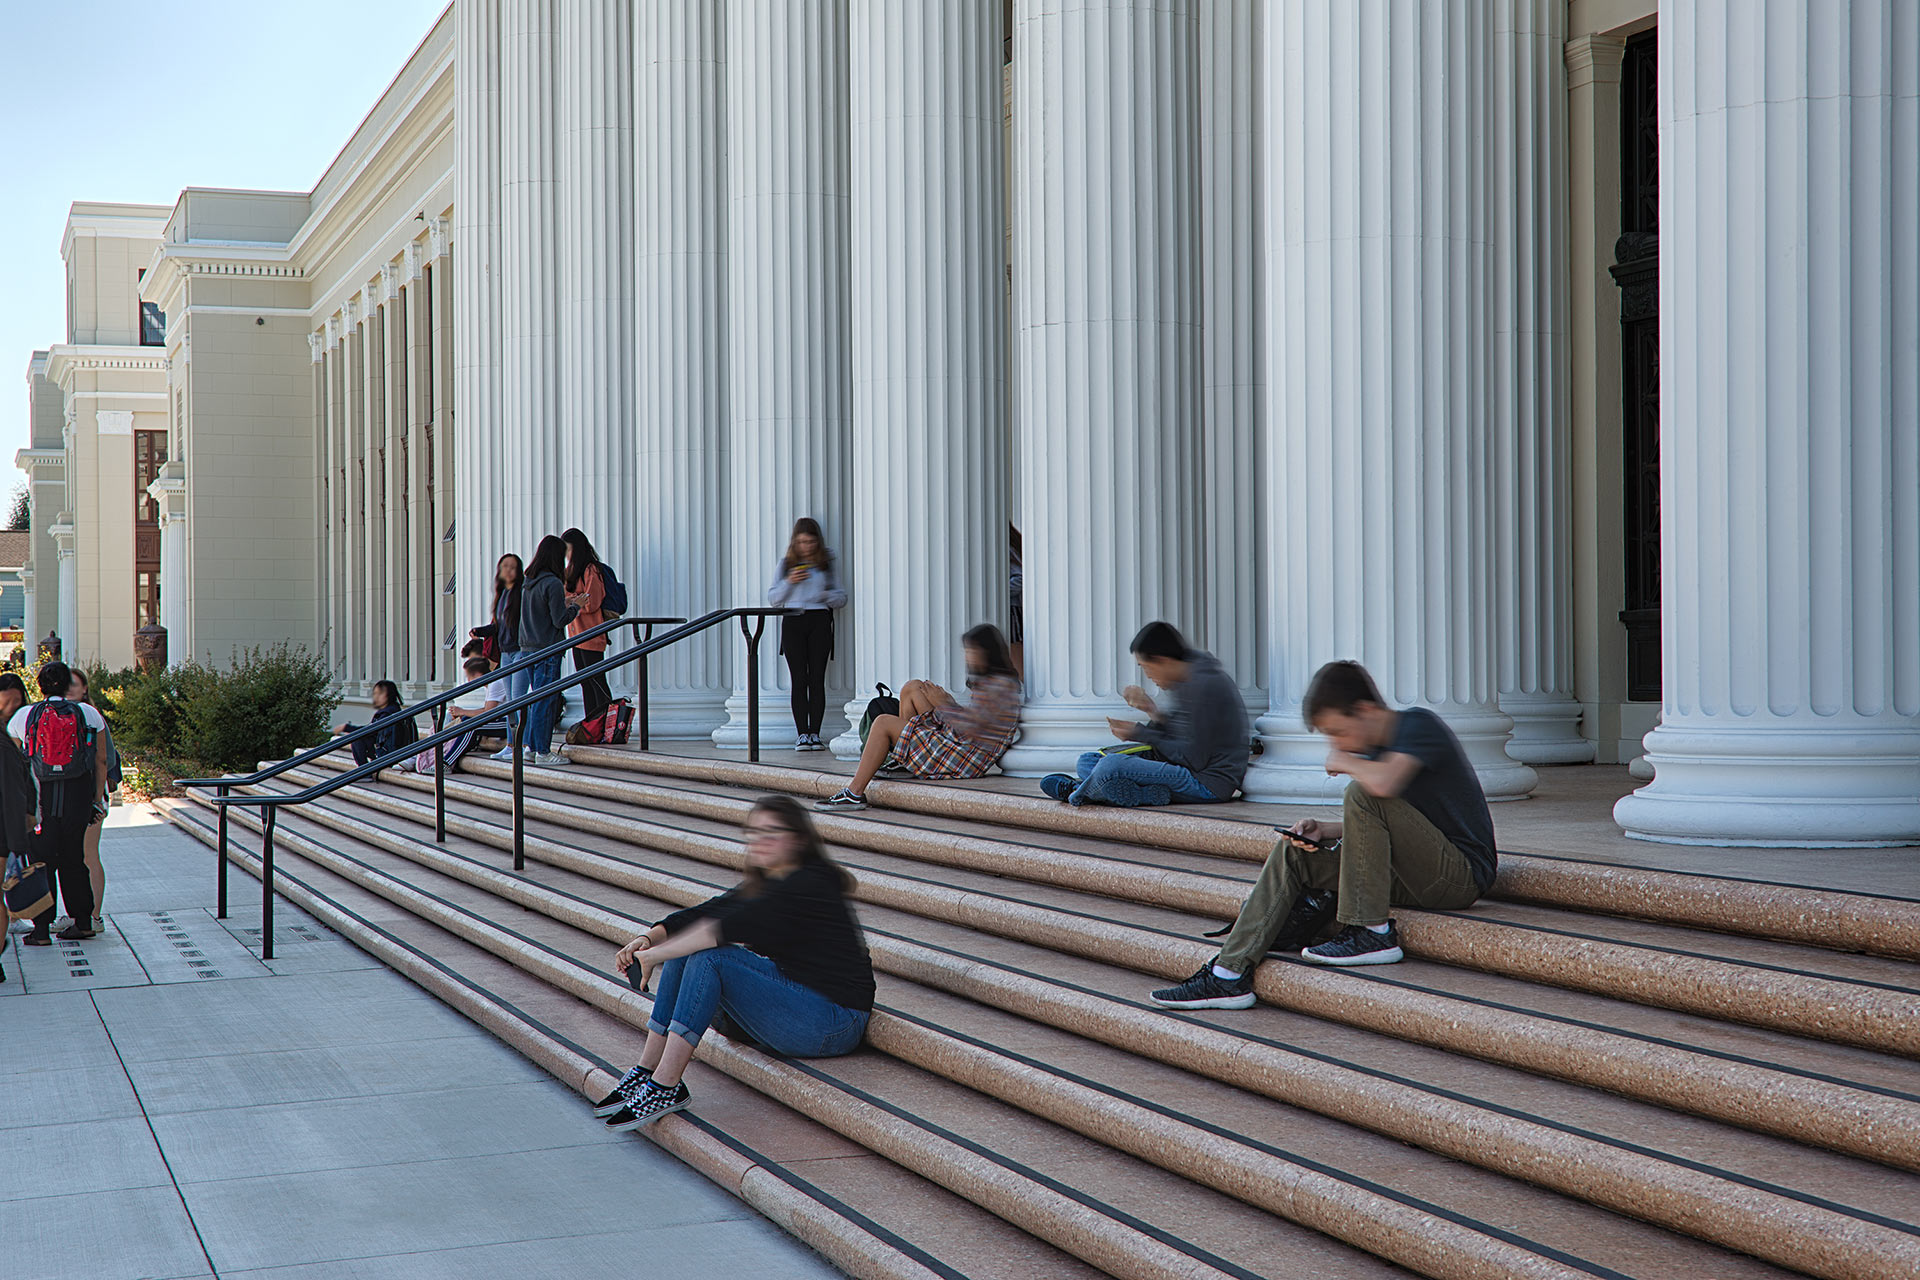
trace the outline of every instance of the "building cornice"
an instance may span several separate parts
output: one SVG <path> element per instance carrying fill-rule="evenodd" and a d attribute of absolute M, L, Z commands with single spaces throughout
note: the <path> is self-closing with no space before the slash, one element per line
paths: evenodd
<path fill-rule="evenodd" d="M 168 367 L 166 355 L 161 348 L 128 346 L 64 345 L 53 346 L 49 351 L 46 377 L 64 392 L 70 392 L 72 376 L 78 372 L 125 371 L 166 373 Z"/>
<path fill-rule="evenodd" d="M 63 233 L 60 252 L 63 261 L 69 260 L 75 239 L 98 237 L 137 239 L 160 239 L 172 212 L 172 206 L 142 205 L 120 205 L 75 203 L 70 209 Z"/>
<path fill-rule="evenodd" d="M 14 463 L 19 470 L 30 473 L 37 469 L 57 469 L 64 473 L 66 458 L 65 450 L 33 448 L 22 448 L 16 452 Z"/>

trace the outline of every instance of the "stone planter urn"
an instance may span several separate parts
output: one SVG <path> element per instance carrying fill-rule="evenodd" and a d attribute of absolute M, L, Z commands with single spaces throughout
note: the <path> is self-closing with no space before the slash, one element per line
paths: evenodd
<path fill-rule="evenodd" d="M 150 623 L 136 631 L 133 638 L 135 665 L 143 673 L 164 669 L 167 664 L 168 634 L 165 627 L 157 623 Z"/>

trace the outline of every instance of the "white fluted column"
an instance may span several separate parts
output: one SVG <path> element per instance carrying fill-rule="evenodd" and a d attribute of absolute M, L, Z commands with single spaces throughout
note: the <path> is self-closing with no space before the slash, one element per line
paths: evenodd
<path fill-rule="evenodd" d="M 369 601 L 368 597 L 369 529 L 367 493 L 368 468 L 365 452 L 365 346 L 361 329 L 359 299 L 350 297 L 344 305 L 342 337 L 343 367 L 342 403 L 344 492 L 342 580 L 344 608 L 343 627 L 345 666 L 343 689 L 348 697 L 364 696 L 368 680 L 379 678 L 368 674 Z"/>
<path fill-rule="evenodd" d="M 848 303 L 847 18 L 845 0 L 733 0 L 727 16 L 729 368 L 733 596 L 738 603 L 764 604 L 767 585 L 797 516 L 815 516 L 841 557 L 841 578 L 856 593 L 865 577 L 849 556 L 852 512 L 846 499 L 850 424 Z M 784 663 L 777 654 L 778 623 L 770 623 L 761 651 L 762 742 L 791 743 L 794 732 L 786 704 Z M 747 735 L 745 664 L 739 661 L 726 724 L 713 735 L 720 746 L 744 747 Z M 827 705 L 846 699 L 855 636 L 843 609 Z M 828 721 L 822 736 L 835 736 L 838 726 Z"/>
<path fill-rule="evenodd" d="M 39 629 L 38 596 L 36 585 L 36 570 L 33 562 L 29 560 L 21 569 L 19 575 L 24 594 L 23 603 L 24 608 L 23 625 L 23 651 L 31 654 L 42 634 Z"/>
<path fill-rule="evenodd" d="M 566 194 L 563 231 L 560 426 L 564 435 L 562 519 L 581 528 L 624 582 L 632 576 L 634 560 L 635 404 L 634 335 L 633 0 L 568 0 L 561 10 L 561 183 Z M 614 696 L 631 696 L 634 673 L 628 667 L 612 674 Z M 614 634 L 609 652 L 625 647 L 625 633 Z"/>
<path fill-rule="evenodd" d="M 1021 740 L 1002 761 L 1006 772 L 1028 776 L 1071 767 L 1082 750 L 1113 742 L 1106 719 L 1124 711 L 1118 692 L 1141 678 L 1126 645 L 1141 623 L 1160 617 L 1191 634 L 1199 629 L 1200 518 L 1198 441 L 1201 423 L 1197 5 L 1159 0 L 1125 0 L 1096 8 L 1070 0 L 1018 0 L 1014 74 L 1015 257 L 1013 272 L 1020 375 L 1015 415 L 1026 508 L 1022 515 L 1028 701 Z"/>
<path fill-rule="evenodd" d="M 449 687 L 463 680 L 459 651 L 472 617 L 485 621 L 491 606 L 483 606 L 476 615 L 459 612 L 456 606 L 467 597 L 463 588 L 457 597 L 446 594 L 446 582 L 457 567 L 462 543 L 458 533 L 466 518 L 456 503 L 468 461 L 463 451 L 470 441 L 457 436 L 454 396 L 456 329 L 469 323 L 469 319 L 455 320 L 455 271 L 449 238 L 449 219 L 437 218 L 430 231 L 431 260 L 426 269 L 431 309 L 432 414 L 428 422 L 427 446 L 432 483 L 434 519 L 429 533 L 434 549 L 433 582 L 436 620 L 433 630 L 437 682 Z M 492 563 L 483 565 L 484 599 L 490 601 Z M 451 635 L 454 647 L 445 647 Z"/>
<path fill-rule="evenodd" d="M 983 621 L 1005 626 L 1008 566 L 1006 323 L 1004 304 L 1004 147 L 1002 141 L 1002 19 L 997 5 L 953 5 L 944 0 L 853 0 L 850 11 L 850 238 L 862 249 L 851 258 L 853 430 L 852 507 L 857 514 L 848 557 L 872 592 L 888 583 L 885 599 L 863 597 L 852 610 L 859 665 L 847 711 L 850 729 L 831 743 L 843 759 L 859 756 L 857 725 L 877 680 L 894 686 L 921 676 L 963 689 L 962 631 Z"/>
<path fill-rule="evenodd" d="M 359 330 L 363 401 L 360 422 L 362 434 L 357 444 L 362 462 L 362 556 L 350 570 L 363 579 L 362 674 L 370 689 L 372 682 L 390 678 L 386 651 L 388 587 L 385 451 L 385 365 L 384 312 L 371 285 L 365 291 L 365 315 Z"/>
<path fill-rule="evenodd" d="M 1266 406 L 1262 242 L 1259 124 L 1261 29 L 1267 19 L 1261 0 L 1215 0 L 1199 9 L 1199 107 L 1201 218 L 1202 421 L 1200 530 L 1205 567 L 1194 642 L 1214 653 L 1240 686 L 1254 715 L 1265 711 L 1267 638 L 1266 557 L 1285 550 L 1269 546 L 1267 496 L 1262 490 Z"/>
<path fill-rule="evenodd" d="M 684 0 L 673 5 L 641 5 L 635 20 L 636 344 L 636 552 L 626 580 L 636 615 L 694 617 L 760 597 L 735 597 L 729 571 L 727 236 L 727 0 Z M 723 723 L 738 635 L 730 626 L 671 648 L 649 662 L 651 733 L 664 739 L 705 738 Z"/>
<path fill-rule="evenodd" d="M 1305 0 L 1270 10 L 1264 43 L 1269 422 L 1266 485 L 1275 518 L 1269 582 L 1273 614 L 1271 711 L 1258 722 L 1267 747 L 1247 777 L 1249 798 L 1291 802 L 1331 801 L 1345 781 L 1325 775 L 1326 742 L 1300 721 L 1300 701 L 1313 672 L 1328 659 L 1356 658 L 1368 665 L 1391 704 L 1427 706 L 1443 715 L 1460 739 L 1490 799 L 1522 797 L 1534 786 L 1534 772 L 1505 754 L 1511 722 L 1497 707 L 1489 503 L 1488 229 L 1486 215 L 1488 8 L 1479 0 L 1437 0 L 1417 7 L 1376 0 Z"/>
<path fill-rule="evenodd" d="M 407 333 L 399 263 L 388 263 L 383 270 L 381 315 L 385 362 L 383 424 L 383 562 L 387 602 L 384 633 L 385 677 L 403 683 L 414 679 L 410 666 L 409 637 L 413 601 L 409 578 L 410 523 L 408 469 L 408 430 Z"/>
<path fill-rule="evenodd" d="M 58 632 L 64 658 L 74 663 L 80 660 L 77 650 L 78 630 L 78 602 L 76 534 L 71 512 L 63 512 L 49 531 L 55 542 L 58 568 Z"/>
<path fill-rule="evenodd" d="M 435 552 L 438 542 L 431 479 L 429 434 L 433 403 L 430 314 L 423 243 L 409 243 L 405 258 L 407 279 L 401 294 L 405 318 L 406 395 L 405 406 L 407 521 L 407 662 L 409 685 L 405 691 L 409 703 L 430 693 L 435 679 L 435 653 L 444 635 L 435 625 L 441 584 L 434 581 Z"/>
<path fill-rule="evenodd" d="M 325 354 L 327 401 L 325 465 L 327 469 L 328 497 L 326 513 L 328 555 L 326 584 L 327 602 L 327 659 L 329 676 L 343 684 L 349 679 L 346 578 L 347 455 L 345 451 L 345 397 L 347 353 L 341 316 L 337 313 L 327 321 L 327 348 Z"/>
<path fill-rule="evenodd" d="M 159 622 L 168 632 L 169 666 L 192 656 L 188 630 L 187 529 L 186 480 L 184 462 L 172 459 L 161 466 L 148 491 L 159 507 L 158 521 L 161 547 L 160 604 Z"/>
<path fill-rule="evenodd" d="M 559 178 L 559 0 L 501 0 L 500 199 L 498 251 L 501 370 L 498 420 L 503 450 L 497 477 L 505 502 L 501 523 L 506 543 L 494 551 L 517 550 L 530 559 L 539 537 L 564 530 L 567 437 L 560 414 L 561 248 L 565 235 Z"/>
<path fill-rule="evenodd" d="M 490 618 L 493 564 L 509 547 L 504 526 L 503 429 L 500 413 L 499 174 L 501 132 L 499 116 L 500 0 L 459 0 L 455 5 L 455 105 L 457 153 L 452 259 L 436 259 L 435 275 L 450 267 L 445 290 L 436 282 L 436 305 L 444 295 L 461 308 L 455 325 L 449 308 L 436 307 L 436 326 L 452 325 L 451 398 L 437 399 L 433 427 L 437 454 L 457 440 L 460 460 L 451 509 L 437 520 L 436 539 L 443 537 L 447 523 L 455 524 L 455 625 L 461 632 Z M 436 574 L 435 592 L 444 590 L 446 574 Z M 448 628 L 438 626 L 437 646 Z M 454 663 L 442 678 L 459 669 Z"/>
<path fill-rule="evenodd" d="M 1565 18 L 1564 0 L 1495 0 L 1490 64 L 1489 203 L 1492 275 L 1490 302 L 1494 573 L 1500 709 L 1514 721 L 1507 754 L 1531 765 L 1582 763 L 1594 760 L 1595 742 L 1582 736 L 1573 665 L 1568 315 Z"/>
<path fill-rule="evenodd" d="M 1660 25 L 1663 722 L 1645 738 L 1655 780 L 1615 805 L 1615 818 L 1631 837 L 1682 843 L 1807 846 L 1920 843 L 1920 236 L 1920 9 L 1905 0 L 1857 0 L 1849 6 L 1800 0 L 1668 0 Z"/>

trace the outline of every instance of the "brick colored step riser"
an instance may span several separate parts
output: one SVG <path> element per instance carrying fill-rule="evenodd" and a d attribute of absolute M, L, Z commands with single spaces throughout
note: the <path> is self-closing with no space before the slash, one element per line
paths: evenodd
<path fill-rule="evenodd" d="M 1501 876 L 1493 892 L 1515 899 L 1815 945 L 1920 961 L 1920 904 L 1848 894 L 1503 853 Z M 1049 800 L 909 782 L 875 781 L 869 795 L 880 805 L 912 812 L 1259 861 L 1271 847 L 1273 833 L 1258 825 L 1213 819 L 1197 811 L 1121 811 L 1066 807 Z M 776 766 L 664 756 L 618 749 L 583 747 L 567 749 L 581 763 L 629 772 L 824 797 L 846 784 L 842 775 Z"/>
<path fill-rule="evenodd" d="M 1593 940 L 1511 928 L 1497 923 L 1402 909 L 1398 915 L 1408 947 L 1425 958 L 1510 977 L 1909 1056 L 1920 1056 L 1920 997 L 1806 975 L 1782 973 Z M 1049 857 L 1003 843 L 900 828 L 880 829 L 853 819 L 826 817 L 819 824 L 829 840 L 898 856 L 1055 885 L 1083 892 L 1230 920 L 1237 915 L 1245 890 L 1181 872 L 1119 866 L 1062 853 Z M 529 796 L 526 816 L 598 835 L 616 835 L 622 825 L 600 813 Z M 511 806 L 502 792 L 452 783 L 448 795 L 500 810 Z M 623 800 L 619 787 L 584 777 L 568 777 L 569 786 L 588 794 Z M 431 787 L 431 781 L 395 774 L 402 784 Z M 739 820 L 703 804 L 701 816 Z"/>
<path fill-rule="evenodd" d="M 1510 1172 L 1676 1230 L 1816 1275 L 1843 1277 L 1903 1273 L 1885 1269 L 1888 1259 L 1920 1266 L 1920 1242 L 1885 1229 L 1631 1153 L 1471 1108 L 1458 1108 L 1468 1114 L 1452 1120 L 1452 1155 L 1504 1172 Z M 486 888 L 498 882 L 517 900 L 529 887 L 505 874 L 461 865 L 422 845 L 363 832 L 359 837 Z M 556 972 L 548 979 L 614 1012 L 631 1019 L 632 994 L 596 975 Z M 561 900 L 550 913 L 557 918 L 578 914 L 584 928 L 612 940 L 621 940 L 638 928 L 638 922 L 593 928 L 596 916 Z M 1413 1107 L 1425 1106 L 1425 1124 L 1447 1123 L 1447 1112 L 1416 1090 L 1402 1089 Z M 466 929 L 436 918 L 436 923 L 467 936 Z M 590 988 L 601 984 L 610 989 L 599 999 Z M 531 963 L 544 969 L 551 960 L 536 957 Z M 348 823 L 330 814 L 330 825 Z M 502 959 L 522 963 L 503 951 Z"/>
<path fill-rule="evenodd" d="M 938 1275 L 729 1146 L 678 1117 L 668 1117 L 643 1131 L 646 1137 L 859 1280 L 942 1280 Z M 508 1044 L 585 1098 L 605 1095 L 616 1079 L 569 1048 L 446 976 L 411 951 L 366 928 L 319 895 L 282 881 L 280 894 Z M 258 856 L 235 848 L 229 853 L 234 863 L 257 878 L 261 875 Z M 167 814 L 177 825 L 213 847 L 213 831 L 197 822 L 183 822 L 176 813 Z"/>
<path fill-rule="evenodd" d="M 1383 985 L 1358 986 L 1351 976 L 1298 965 L 1269 965 L 1256 974 L 1256 991 L 1271 1004 L 1614 1092 L 1901 1167 L 1920 1168 L 1920 1107 L 1849 1088 L 1586 1028 L 1542 1021 L 1498 1009 Z M 1092 922 L 1021 904 L 997 902 L 947 888 L 895 881 L 878 873 L 862 873 L 860 899 L 1167 978 L 1183 977 L 1212 954 L 1212 948 L 1142 934 L 1123 925 Z M 732 841 L 653 826 L 647 829 L 649 846 L 737 871 L 744 864 L 741 848 Z M 540 841 L 539 858 L 643 892 L 686 882 L 654 880 L 630 864 L 578 863 L 574 850 Z M 502 849 L 511 845 L 500 828 L 449 814 L 449 830 Z M 423 810 L 391 795 L 356 794 L 356 802 L 417 819 Z M 634 824 L 600 824 L 594 833 L 630 839 Z"/>

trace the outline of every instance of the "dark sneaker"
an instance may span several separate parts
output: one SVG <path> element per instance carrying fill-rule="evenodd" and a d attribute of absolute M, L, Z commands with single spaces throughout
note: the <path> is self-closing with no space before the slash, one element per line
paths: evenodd
<path fill-rule="evenodd" d="M 96 937 L 96 933 L 91 929 L 85 928 L 78 924 L 74 924 L 54 935 L 58 939 L 71 941 L 88 940 Z"/>
<path fill-rule="evenodd" d="M 1058 801 L 1067 802 L 1078 785 L 1078 780 L 1076 776 L 1064 773 L 1054 773 L 1041 778 L 1039 785 L 1044 794 Z"/>
<path fill-rule="evenodd" d="M 1150 1000 L 1160 1007 L 1178 1009 L 1245 1009 L 1256 1004 L 1250 975 L 1245 974 L 1230 983 L 1214 974 L 1210 961 L 1180 985 L 1150 992 Z"/>
<path fill-rule="evenodd" d="M 670 1089 L 648 1081 L 630 1105 L 605 1121 L 608 1129 L 619 1132 L 629 1131 L 647 1125 L 669 1114 L 683 1110 L 690 1104 L 690 1094 L 683 1081 Z"/>
<path fill-rule="evenodd" d="M 1302 950 L 1300 958 L 1311 963 L 1342 966 L 1375 965 L 1396 963 L 1405 958 L 1395 929 L 1390 920 L 1387 934 L 1380 934 L 1363 925 L 1349 925 L 1328 942 Z"/>
<path fill-rule="evenodd" d="M 910 774 L 910 770 L 895 757 L 889 756 L 876 772 L 879 776 L 894 777 L 906 776 Z"/>
<path fill-rule="evenodd" d="M 650 1079 L 651 1069 L 636 1065 L 625 1074 L 607 1095 L 594 1104 L 594 1113 L 597 1117 L 606 1118 L 627 1107 L 629 1102 Z"/>
<path fill-rule="evenodd" d="M 858 795 L 845 787 L 832 796 L 815 802 L 815 809 L 823 811 L 854 811 L 863 810 L 868 807 L 868 802 L 863 795 Z"/>
<path fill-rule="evenodd" d="M 1303 893 L 1296 901 L 1270 949 L 1273 952 L 1296 952 L 1314 941 L 1333 919 L 1338 904 L 1334 891 L 1322 890 Z"/>

